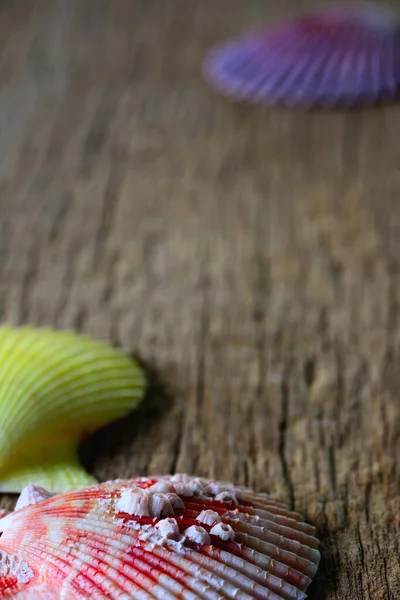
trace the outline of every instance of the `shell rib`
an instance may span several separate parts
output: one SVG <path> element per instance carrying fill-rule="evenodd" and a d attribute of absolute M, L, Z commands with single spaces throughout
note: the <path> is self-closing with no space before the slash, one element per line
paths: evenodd
<path fill-rule="evenodd" d="M 45 329 L 0 327 L 0 492 L 18 492 L 29 483 L 47 488 L 54 492 L 62 492 L 93 484 L 94 480 L 79 464 L 77 456 L 77 446 L 84 436 L 114 420 L 124 416 L 138 405 L 143 395 L 145 383 L 144 376 L 139 366 L 122 353 L 105 344 L 64 331 L 60 332 Z"/>
<path fill-rule="evenodd" d="M 82 490 L 48 498 L 14 512 L 0 521 L 0 597 L 21 600 L 101 600 L 156 599 L 221 600 L 227 598 L 238 600 L 289 600 L 306 598 L 306 591 L 318 567 L 320 556 L 314 528 L 304 523 L 301 516 L 264 494 L 226 484 L 186 476 L 186 481 L 178 481 L 174 475 L 104 483 Z M 217 495 L 228 491 L 235 500 L 217 500 Z M 186 484 L 185 493 L 181 493 L 182 482 Z"/>
<path fill-rule="evenodd" d="M 241 39 L 231 41 L 210 53 L 205 63 L 204 72 L 206 78 L 216 90 L 233 98 L 251 103 L 332 107 L 372 103 L 393 98 L 400 92 L 400 35 L 399 20 L 390 11 L 371 5 L 362 5 L 352 8 L 344 7 L 325 10 L 292 18 L 272 28 L 250 33 Z"/>

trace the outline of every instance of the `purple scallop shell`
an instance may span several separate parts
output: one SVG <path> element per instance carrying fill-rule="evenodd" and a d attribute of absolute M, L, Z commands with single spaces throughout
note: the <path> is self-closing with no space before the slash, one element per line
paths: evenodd
<path fill-rule="evenodd" d="M 253 103 L 313 106 L 350 106 L 360 104 L 368 104 L 394 98 L 400 91 L 400 28 L 390 12 L 371 6 L 351 9 L 339 9 L 309 14 L 289 20 L 272 29 L 255 32 L 239 40 L 235 40 L 213 51 L 205 62 L 204 72 L 206 78 L 216 90 L 236 99 Z"/>

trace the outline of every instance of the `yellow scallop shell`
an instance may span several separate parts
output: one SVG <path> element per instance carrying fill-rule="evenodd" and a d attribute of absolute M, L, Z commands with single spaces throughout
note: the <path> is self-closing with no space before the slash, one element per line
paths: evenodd
<path fill-rule="evenodd" d="M 28 327 L 14 328 L 5 326 L 0 329 L 0 492 L 17 492 L 31 482 L 55 492 L 64 492 L 92 484 L 94 480 L 79 463 L 77 456 L 77 446 L 84 437 L 112 421 L 124 416 L 138 405 L 144 395 L 145 377 L 140 367 L 123 353 L 105 344 L 70 332 Z"/>

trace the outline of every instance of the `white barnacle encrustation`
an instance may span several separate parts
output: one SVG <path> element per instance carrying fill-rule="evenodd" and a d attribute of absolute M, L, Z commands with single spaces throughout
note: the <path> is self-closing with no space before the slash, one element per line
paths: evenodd
<path fill-rule="evenodd" d="M 218 501 L 229 503 L 239 504 L 239 502 L 237 496 L 236 490 L 232 490 L 222 491 L 215 496 L 215 500 Z"/>
<path fill-rule="evenodd" d="M 197 477 L 198 478 L 193 478 L 189 483 L 189 484 L 192 489 L 194 495 L 196 496 L 200 496 L 204 497 L 205 496 L 204 491 L 207 484 L 207 483 L 204 479 Z"/>
<path fill-rule="evenodd" d="M 174 490 L 177 495 L 187 497 L 192 497 L 194 494 L 193 490 L 190 484 L 191 483 L 176 483 L 178 484 L 174 484 Z"/>
<path fill-rule="evenodd" d="M 169 499 L 167 494 L 159 493 L 155 493 L 150 496 L 149 504 L 150 508 L 150 516 L 154 518 L 158 518 L 164 515 L 170 514 L 174 514 L 174 509 Z"/>
<path fill-rule="evenodd" d="M 170 482 L 161 480 L 154 484 L 150 487 L 147 489 L 153 492 L 168 493 L 173 493 L 174 491 L 174 487 Z"/>
<path fill-rule="evenodd" d="M 232 483 L 223 481 L 208 481 L 207 484 L 206 488 L 207 492 L 213 495 L 215 495 L 223 491 L 234 489 L 235 486 Z"/>
<path fill-rule="evenodd" d="M 228 511 L 222 515 L 223 518 L 238 522 L 247 523 L 256 523 L 260 520 L 260 516 L 241 512 L 237 509 Z"/>
<path fill-rule="evenodd" d="M 185 530 L 184 535 L 187 540 L 195 543 L 202 544 L 210 544 L 211 540 L 209 535 L 207 531 L 202 526 L 193 525 Z"/>
<path fill-rule="evenodd" d="M 164 518 L 158 522 L 155 526 L 158 531 L 162 537 L 172 538 L 176 536 L 180 533 L 179 527 L 175 519 L 171 518 Z"/>
<path fill-rule="evenodd" d="M 132 515 L 139 516 L 150 516 L 149 505 L 149 500 L 150 496 L 141 488 L 136 487 L 136 488 L 127 489 L 123 491 L 115 506 L 116 510 Z"/>
<path fill-rule="evenodd" d="M 201 523 L 210 526 L 221 522 L 221 518 L 219 514 L 216 512 L 212 510 L 203 510 L 196 518 L 196 520 Z"/>
<path fill-rule="evenodd" d="M 159 517 L 170 514 L 175 514 L 175 509 L 182 509 L 184 506 L 182 500 L 175 493 L 168 493 L 154 492 L 150 489 L 144 489 L 137 487 L 124 490 L 115 505 L 115 510 L 139 517 L 161 518 Z"/>
<path fill-rule="evenodd" d="M 22 560 L 19 556 L 15 555 L 10 555 L 0 549 L 0 576 L 3 577 L 12 576 L 16 577 L 19 583 L 28 583 L 34 577 L 34 573 L 26 561 Z"/>
<path fill-rule="evenodd" d="M 174 512 L 184 510 L 185 506 L 184 503 L 180 497 L 175 493 L 168 493 L 166 494 L 165 494 L 174 510 Z"/>
<path fill-rule="evenodd" d="M 194 497 L 192 496 L 201 497 L 205 497 L 204 490 L 205 486 L 200 478 L 194 478 L 190 480 L 185 482 L 180 482 L 174 483 L 174 489 L 177 494 L 181 496 L 188 497 Z"/>
<path fill-rule="evenodd" d="M 173 474 L 175 475 L 171 476 L 170 481 L 173 483 L 188 483 L 191 479 L 191 477 L 189 475 L 185 474 Z"/>
<path fill-rule="evenodd" d="M 223 541 L 232 541 L 235 537 L 235 532 L 233 528 L 228 524 L 222 523 L 218 523 L 214 525 L 210 531 L 210 535 L 213 535 L 220 538 Z"/>
<path fill-rule="evenodd" d="M 231 484 L 227 482 L 211 482 L 204 488 L 204 493 L 218 501 L 227 502 L 232 502 L 239 505 L 239 500 L 243 492 L 240 488 L 236 487 Z"/>

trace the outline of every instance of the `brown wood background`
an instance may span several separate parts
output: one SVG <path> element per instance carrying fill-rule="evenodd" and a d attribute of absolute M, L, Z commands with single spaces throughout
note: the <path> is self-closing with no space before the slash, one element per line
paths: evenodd
<path fill-rule="evenodd" d="M 400 598 L 399 402 L 400 384 L 400 108 L 392 107 L 344 113 L 306 113 L 238 106 L 214 95 L 201 79 L 200 62 L 209 47 L 250 27 L 316 3 L 283 0 L 4 0 L 0 4 L 1 61 L 0 66 L 0 306 L 3 320 L 69 327 L 108 339 L 141 357 L 153 373 L 148 401 L 140 412 L 84 444 L 83 459 L 100 479 L 176 470 L 231 479 L 262 489 L 290 502 L 319 527 L 324 561 L 309 597 L 315 600 L 394 600 Z"/>

